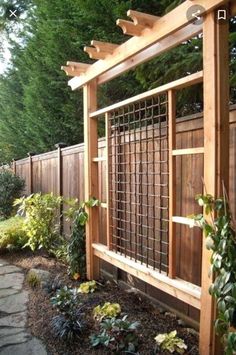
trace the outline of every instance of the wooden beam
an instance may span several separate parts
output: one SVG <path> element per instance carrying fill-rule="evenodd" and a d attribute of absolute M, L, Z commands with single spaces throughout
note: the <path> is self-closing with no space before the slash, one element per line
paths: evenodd
<path fill-rule="evenodd" d="M 74 78 L 69 81 L 69 84 L 73 90 L 78 88 L 95 78 L 142 51 L 158 42 L 165 37 L 167 38 L 191 22 L 186 16 L 187 12 L 193 4 L 192 0 L 187 0 L 164 16 L 159 19 L 154 25 L 152 29 L 144 29 L 141 37 L 133 37 L 118 47 L 111 56 L 102 61 L 95 63 L 89 68 L 84 76 Z M 204 7 L 203 15 L 226 2 L 225 0 L 198 0 L 198 4 Z"/>
<path fill-rule="evenodd" d="M 172 153 L 173 149 L 175 149 L 176 145 L 176 95 L 174 90 L 169 90 L 168 93 L 168 138 L 169 164 L 169 242 L 168 265 L 168 275 L 171 279 L 176 277 L 176 227 L 172 220 L 172 216 L 176 214 L 176 160 Z"/>
<path fill-rule="evenodd" d="M 122 63 L 111 69 L 106 72 L 98 77 L 98 84 L 102 84 L 137 66 L 142 63 L 155 57 L 166 51 L 171 49 L 187 40 L 188 40 L 197 35 L 202 31 L 202 25 L 197 26 L 190 23 L 188 26 L 179 30 L 174 34 L 162 39 L 157 43 L 142 51 L 142 52 L 135 55 L 131 58 L 127 59 Z"/>
<path fill-rule="evenodd" d="M 213 12 L 206 16 L 203 26 L 203 54 L 204 76 L 204 146 L 205 150 L 204 161 L 204 181 L 207 193 L 217 197 L 221 195 L 222 179 L 225 183 L 227 189 L 228 188 L 229 158 L 229 79 L 229 59 L 228 38 L 229 30 L 227 21 L 222 26 L 215 18 L 216 14 Z M 199 349 L 201 355 L 213 355 L 222 354 L 223 352 L 215 335 L 213 324 L 215 316 L 215 304 L 214 300 L 209 293 L 209 288 L 212 283 L 214 275 L 209 276 L 210 262 L 212 251 L 207 250 L 203 239 L 202 260 L 202 288 L 200 326 L 200 342 Z M 208 219 L 207 214 L 204 218 Z"/>
<path fill-rule="evenodd" d="M 76 77 L 74 76 L 79 76 L 85 72 L 85 70 L 83 69 L 79 69 L 79 67 L 63 66 L 60 68 L 65 72 L 67 76 Z"/>
<path fill-rule="evenodd" d="M 109 166 L 110 146 L 110 141 L 109 137 L 110 133 L 110 128 L 109 115 L 107 112 L 105 115 L 105 129 L 106 149 L 106 190 L 107 218 L 107 246 L 110 251 L 111 247 L 112 238 L 111 233 L 111 220 L 110 201 L 110 181 Z"/>
<path fill-rule="evenodd" d="M 236 5 L 235 1 L 231 1 L 230 4 L 230 16 L 232 17 L 236 16 Z"/>
<path fill-rule="evenodd" d="M 136 277 L 149 284 L 174 297 L 200 310 L 200 302 L 201 288 L 188 282 L 178 279 L 171 279 L 165 275 L 155 270 L 129 258 L 127 258 L 120 254 L 112 251 L 108 249 L 105 245 L 99 244 L 93 244 L 94 254 L 101 259 Z"/>
<path fill-rule="evenodd" d="M 120 19 L 119 18 L 116 22 L 116 23 L 122 30 L 124 34 L 132 36 L 141 36 L 142 33 L 145 28 L 145 26 L 140 25 L 136 25 L 132 22 Z"/>
<path fill-rule="evenodd" d="M 107 209 L 107 203 L 103 202 L 102 201 L 100 205 L 101 207 L 102 208 Z"/>
<path fill-rule="evenodd" d="M 107 107 L 91 113 L 90 116 L 91 118 L 99 116 L 123 106 L 154 96 L 165 92 L 172 89 L 180 89 L 185 88 L 189 86 L 197 84 L 202 82 L 203 78 L 203 72 L 201 71 L 196 73 L 195 73 L 179 79 L 146 92 L 132 97 L 115 104 L 111 105 Z"/>
<path fill-rule="evenodd" d="M 102 60 L 106 58 L 106 56 L 110 53 L 102 52 L 103 51 L 98 52 L 96 48 L 85 46 L 84 48 L 84 52 L 88 53 L 89 57 L 92 59 L 100 59 Z"/>
<path fill-rule="evenodd" d="M 100 157 L 96 157 L 91 160 L 94 162 L 101 162 L 106 161 L 106 157 L 102 157 L 104 156 Z"/>
<path fill-rule="evenodd" d="M 192 227 L 196 226 L 200 227 L 198 223 L 198 222 L 191 218 L 184 217 L 178 216 L 173 216 L 172 219 L 173 222 L 176 223 L 180 224 L 187 225 L 190 227 Z"/>
<path fill-rule="evenodd" d="M 97 119 L 90 119 L 89 116 L 90 112 L 97 108 L 97 87 L 96 82 L 92 82 L 84 86 L 84 171 L 85 177 L 84 181 L 85 201 L 88 201 L 92 197 L 98 197 L 98 164 L 93 164 L 92 159 L 98 156 L 98 146 L 97 123 Z M 98 242 L 99 236 L 99 224 L 98 207 L 94 207 L 90 208 L 86 207 L 89 217 L 88 221 L 86 224 L 86 254 L 87 274 L 87 278 L 90 280 L 99 278 L 99 266 L 98 259 L 94 257 L 92 245 L 93 242 Z"/>
<path fill-rule="evenodd" d="M 92 39 L 91 44 L 92 46 L 96 48 L 97 52 L 104 52 L 110 54 L 112 54 L 114 51 L 119 45 L 115 44 L 109 43 L 93 40 Z"/>
<path fill-rule="evenodd" d="M 127 15 L 129 17 L 132 19 L 134 24 L 137 25 L 141 25 L 145 27 L 153 27 L 154 24 L 160 17 L 136 11 L 132 10 L 128 10 Z"/>
<path fill-rule="evenodd" d="M 91 67 L 91 64 L 84 63 L 80 62 L 67 61 L 66 65 L 71 67 L 75 69 L 80 69 L 82 72 L 82 70 L 85 71 Z"/>
<path fill-rule="evenodd" d="M 203 154 L 204 152 L 204 147 L 197 147 L 195 148 L 191 148 L 181 149 L 173 150 L 172 154 L 173 156 L 188 155 L 199 154 Z"/>

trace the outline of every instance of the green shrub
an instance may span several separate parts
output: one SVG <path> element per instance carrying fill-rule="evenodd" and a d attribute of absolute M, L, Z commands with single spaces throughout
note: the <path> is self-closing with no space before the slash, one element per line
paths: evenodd
<path fill-rule="evenodd" d="M 49 251 L 53 244 L 59 235 L 59 227 L 58 223 L 59 217 L 59 208 L 62 201 L 62 197 L 57 197 L 52 194 L 47 194 L 43 195 L 40 193 L 30 195 L 29 197 L 24 197 L 15 201 L 15 205 L 19 206 L 19 212 L 24 213 L 25 217 L 23 225 L 23 229 L 26 233 L 28 240 L 26 246 L 29 246 L 33 251 L 37 249 L 44 248 Z"/>
<path fill-rule="evenodd" d="M 64 287 L 63 287 L 58 290 L 57 291 L 55 296 L 51 298 L 51 302 L 55 308 L 56 307 L 59 311 L 69 314 L 68 313 L 73 312 L 76 307 L 78 303 L 78 295 L 77 290 L 76 288 L 72 289 L 66 286 Z"/>
<path fill-rule="evenodd" d="M 113 303 L 107 302 L 102 306 L 99 305 L 94 308 L 93 311 L 94 318 L 100 321 L 104 318 L 114 318 L 118 316 L 121 312 L 121 308 L 119 304 L 117 303 Z"/>
<path fill-rule="evenodd" d="M 68 220 L 72 221 L 72 232 L 70 236 L 68 248 L 68 254 L 67 261 L 69 265 L 68 270 L 69 275 L 76 279 L 79 278 L 84 279 L 86 276 L 86 256 L 85 233 L 85 225 L 88 219 L 88 215 L 84 207 L 94 207 L 99 205 L 99 201 L 95 199 L 91 199 L 88 201 L 79 203 L 77 199 L 71 199 L 65 201 L 70 208 L 64 213 Z"/>
<path fill-rule="evenodd" d="M 158 334 L 155 338 L 155 340 L 157 344 L 157 354 L 160 354 L 160 351 L 167 351 L 171 353 L 177 352 L 179 354 L 184 354 L 187 347 L 183 340 L 177 336 L 177 331 L 175 330 L 169 333 Z"/>
<path fill-rule="evenodd" d="M 137 329 L 140 323 L 136 322 L 131 322 L 127 320 L 127 315 L 120 319 L 113 318 L 109 319 L 109 318 L 100 323 L 100 334 L 95 334 L 90 337 L 92 347 L 100 346 L 108 348 L 112 352 L 119 353 L 128 352 L 135 353 L 138 344 L 138 340 Z"/>
<path fill-rule="evenodd" d="M 25 182 L 20 177 L 15 175 L 11 172 L 7 170 L 4 170 L 0 172 L 0 218 L 4 219 L 10 217 L 12 214 L 14 210 L 13 203 L 16 198 L 19 198 L 25 186 Z"/>
<path fill-rule="evenodd" d="M 29 285 L 33 288 L 37 287 L 38 286 L 41 284 L 41 281 L 39 277 L 35 272 L 31 271 L 29 272 L 28 273 L 26 279 Z"/>
<path fill-rule="evenodd" d="M 28 239 L 27 235 L 23 229 L 23 219 L 20 217 L 13 217 L 9 219 L 1 222 L 0 223 L 0 251 L 9 250 L 14 250 L 23 248 L 26 243 L 27 243 Z"/>

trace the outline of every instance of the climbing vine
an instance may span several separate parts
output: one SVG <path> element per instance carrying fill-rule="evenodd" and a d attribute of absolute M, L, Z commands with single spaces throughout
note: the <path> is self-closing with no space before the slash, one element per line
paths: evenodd
<path fill-rule="evenodd" d="M 233 354 L 236 350 L 236 232 L 232 220 L 232 216 L 226 196 L 223 198 L 214 199 L 210 194 L 204 195 L 197 195 L 196 199 L 199 205 L 203 207 L 206 215 L 201 214 L 194 216 L 195 221 L 203 229 L 206 239 L 206 245 L 207 249 L 212 250 L 211 261 L 211 272 L 215 274 L 214 281 L 209 290 L 210 294 L 216 299 L 217 307 L 217 317 L 215 321 L 216 334 L 220 335 L 227 355 Z"/>

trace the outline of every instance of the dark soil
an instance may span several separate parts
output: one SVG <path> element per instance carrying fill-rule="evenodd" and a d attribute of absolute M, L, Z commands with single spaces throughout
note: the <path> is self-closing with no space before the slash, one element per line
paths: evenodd
<path fill-rule="evenodd" d="M 113 302 L 121 304 L 122 314 L 127 314 L 130 321 L 140 321 L 139 333 L 140 337 L 140 345 L 138 349 L 138 354 L 144 354 L 151 355 L 155 342 L 154 337 L 159 333 L 164 333 L 176 330 L 179 337 L 183 338 L 188 347 L 186 354 L 198 355 L 198 337 L 195 331 L 179 324 L 177 317 L 173 314 L 166 312 L 154 305 L 147 299 L 137 293 L 131 293 L 126 291 L 116 284 L 109 282 L 101 281 L 95 293 L 87 295 L 81 295 L 81 301 L 86 302 L 85 315 L 87 325 L 80 341 L 75 341 L 70 345 L 55 337 L 51 328 L 50 323 L 53 316 L 59 313 L 53 308 L 50 302 L 50 298 L 53 294 L 48 293 L 48 290 L 40 288 L 31 289 L 25 281 L 25 286 L 30 292 L 29 310 L 28 325 L 32 334 L 42 339 L 50 355 L 66 355 L 81 354 L 85 355 L 98 354 L 112 354 L 104 350 L 92 349 L 90 345 L 89 336 L 97 331 L 97 325 L 92 316 L 92 311 L 95 306 L 107 302 Z M 29 251 L 5 254 L 3 257 L 13 264 L 22 267 L 27 272 L 31 267 L 47 270 L 51 272 L 52 280 L 56 277 L 60 279 L 63 285 L 76 287 L 79 283 L 70 279 L 67 275 L 66 266 L 52 258 L 49 258 L 44 252 L 38 252 L 33 254 Z"/>

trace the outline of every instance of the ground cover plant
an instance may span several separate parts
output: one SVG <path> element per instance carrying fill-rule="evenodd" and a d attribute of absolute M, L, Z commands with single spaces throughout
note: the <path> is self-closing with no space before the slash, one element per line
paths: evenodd
<path fill-rule="evenodd" d="M 0 221 L 0 252 L 10 251 L 18 249 L 22 249 L 29 239 L 23 229 L 23 220 L 20 216 L 16 216 L 3 221 Z"/>

